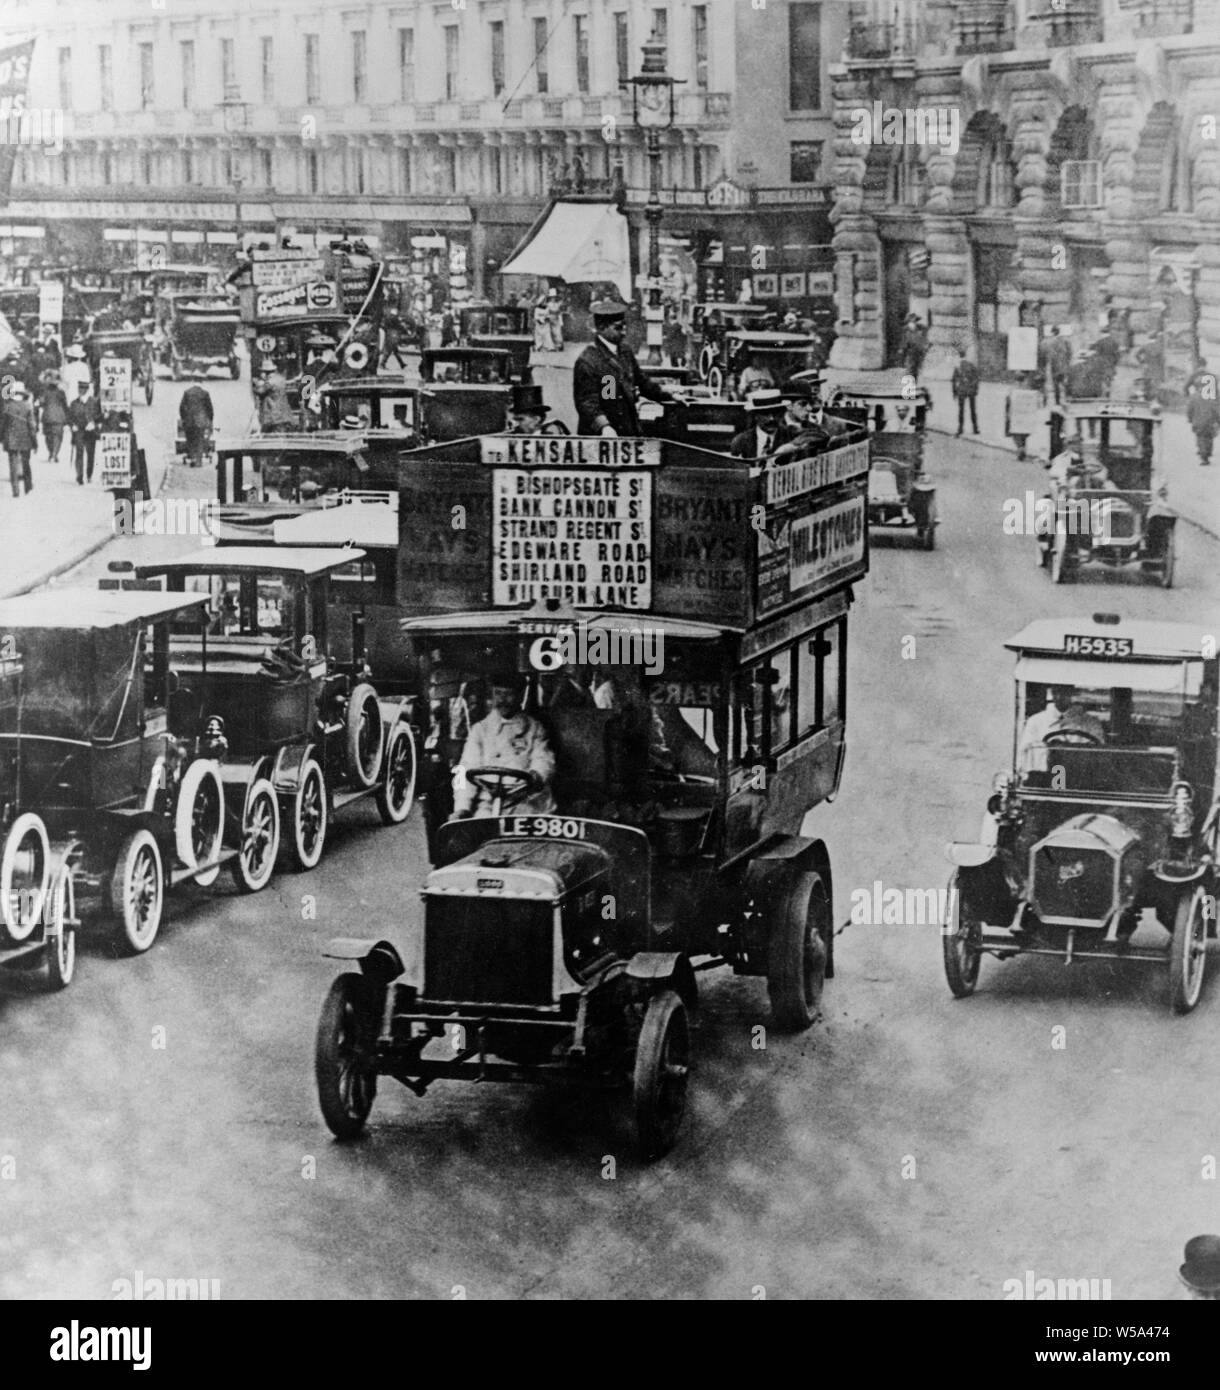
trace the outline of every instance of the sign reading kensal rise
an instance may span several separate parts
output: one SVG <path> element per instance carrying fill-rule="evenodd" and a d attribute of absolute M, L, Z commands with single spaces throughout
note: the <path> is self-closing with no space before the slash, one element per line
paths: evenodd
<path fill-rule="evenodd" d="M 656 439 L 567 436 L 484 436 L 480 438 L 481 459 L 486 463 L 520 466 L 544 465 L 559 466 L 633 467 L 657 467 L 661 460 L 661 441 Z"/>

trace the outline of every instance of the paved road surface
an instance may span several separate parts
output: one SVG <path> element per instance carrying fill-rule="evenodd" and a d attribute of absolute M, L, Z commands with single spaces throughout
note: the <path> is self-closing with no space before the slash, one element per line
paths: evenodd
<path fill-rule="evenodd" d="M 453 1297 L 649 1297 L 871 1297 L 999 1298 L 1009 1277 L 1109 1277 L 1115 1297 L 1170 1297 L 1183 1240 L 1220 1222 L 1216 1185 L 1202 1179 L 1205 1156 L 1217 1152 L 1218 985 L 1211 979 L 1193 1016 L 1172 1017 L 1160 967 L 984 961 L 978 995 L 955 1003 L 943 980 L 936 926 L 849 926 L 840 938 L 823 1020 L 807 1034 L 752 1047 L 753 1027 L 767 1020 L 762 983 L 705 975 L 693 1102 L 678 1148 L 651 1169 L 633 1164 L 622 1119 L 575 1095 L 444 1084 L 421 1100 L 384 1080 L 365 1141 L 334 1144 L 317 1114 L 311 1078 L 313 1026 L 335 966 L 319 955 L 329 935 L 415 931 L 423 860 L 419 818 L 387 831 L 370 808 L 344 816 L 321 868 L 246 899 L 226 888 L 173 898 L 161 939 L 145 958 L 122 962 L 86 946 L 71 990 L 53 998 L 9 986 L 0 1001 L 0 1177 L 13 1177 L 0 1183 L 0 1295 L 106 1297 L 117 1278 L 219 1278 L 223 1297 Z M 1191 527 L 1181 536 L 1178 591 L 1092 580 L 1057 589 L 1033 566 L 1031 540 L 1001 534 L 1002 501 L 1039 484 L 1038 466 L 941 440 L 933 458 L 944 520 L 935 554 L 879 540 L 852 619 L 850 742 L 841 797 L 815 817 L 834 854 L 837 921 L 847 920 L 853 887 L 943 887 L 945 840 L 973 835 L 991 782 L 1010 751 L 1011 661 L 1000 643 L 1032 617 L 1107 609 L 1150 618 L 1216 616 L 1217 547 Z"/>

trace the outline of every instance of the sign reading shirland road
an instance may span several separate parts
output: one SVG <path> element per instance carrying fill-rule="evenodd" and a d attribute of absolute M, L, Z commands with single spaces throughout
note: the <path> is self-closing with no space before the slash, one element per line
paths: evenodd
<path fill-rule="evenodd" d="M 611 607 L 646 612 L 652 605 L 652 478 L 647 472 L 623 470 L 494 468 L 493 476 L 492 549 L 493 604 L 512 607 L 546 598 L 559 599 L 577 608 Z"/>

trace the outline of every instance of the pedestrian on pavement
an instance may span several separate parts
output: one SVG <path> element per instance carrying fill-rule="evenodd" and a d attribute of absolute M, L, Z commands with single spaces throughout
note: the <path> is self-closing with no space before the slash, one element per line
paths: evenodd
<path fill-rule="evenodd" d="M 49 371 L 45 377 L 39 400 L 39 410 L 42 428 L 50 463 L 57 463 L 65 428 L 68 421 L 69 402 L 57 375 L 54 371 Z"/>
<path fill-rule="evenodd" d="M 188 466 L 201 467 L 204 447 L 213 427 L 214 417 L 213 402 L 207 390 L 199 384 L 193 384 L 184 391 L 179 408 L 179 420 L 184 434 Z"/>
<path fill-rule="evenodd" d="M 907 326 L 902 345 L 902 357 L 904 370 L 917 382 L 928 348 L 928 337 L 926 328 L 915 313 L 908 315 Z"/>
<path fill-rule="evenodd" d="M 52 365 L 56 371 L 61 369 L 63 362 L 63 355 L 62 346 L 53 324 L 44 324 L 41 330 L 42 343 L 45 350 L 50 356 Z"/>
<path fill-rule="evenodd" d="M 65 365 L 62 372 L 62 379 L 65 391 L 70 402 L 76 398 L 78 383 L 83 382 L 91 385 L 91 372 L 87 362 L 84 349 L 77 344 L 73 344 L 65 351 Z"/>
<path fill-rule="evenodd" d="M 1197 389 L 1214 398 L 1219 395 L 1215 374 L 1211 372 L 1205 359 L 1197 357 L 1195 369 L 1188 378 L 1183 388 L 1184 394 L 1188 396 Z"/>
<path fill-rule="evenodd" d="M 1121 352 L 1118 341 L 1107 324 L 1094 345 L 1094 352 L 1101 365 L 1100 369 L 1103 386 L 1103 395 L 1109 397 Z"/>
<path fill-rule="evenodd" d="M 686 351 L 686 336 L 676 310 L 671 307 L 666 310 L 666 315 L 663 330 L 663 348 L 669 364 L 674 367 L 681 367 L 685 365 Z"/>
<path fill-rule="evenodd" d="M 564 307 L 557 290 L 553 287 L 548 291 L 547 302 L 547 317 L 550 336 L 550 351 L 562 351 L 564 344 Z"/>
<path fill-rule="evenodd" d="M 1189 397 L 1186 410 L 1187 420 L 1195 436 L 1201 465 L 1210 465 L 1215 437 L 1220 430 L 1220 402 L 1212 395 L 1207 394 L 1200 383 Z"/>
<path fill-rule="evenodd" d="M 9 388 L 10 394 L 0 414 L 0 439 L 9 459 L 10 480 L 14 499 L 20 495 L 19 489 L 23 484 L 25 495 L 31 491 L 33 483 L 30 464 L 31 456 L 37 446 L 37 432 L 33 407 L 24 383 L 15 381 Z"/>
<path fill-rule="evenodd" d="M 573 397 L 578 416 L 578 434 L 587 435 L 638 437 L 641 432 L 636 403 L 639 396 L 664 404 L 671 398 L 643 374 L 634 355 L 624 342 L 627 305 L 613 301 L 595 301 L 591 306 L 594 338 L 577 359 L 573 371 Z"/>
<path fill-rule="evenodd" d="M 551 340 L 550 317 L 547 295 L 540 296 L 535 305 L 533 315 L 534 337 L 533 347 L 535 351 L 549 351 Z"/>
<path fill-rule="evenodd" d="M 1056 403 L 1062 404 L 1064 390 L 1071 365 L 1072 351 L 1070 343 L 1062 336 L 1058 325 L 1051 325 L 1048 335 L 1040 346 L 1040 370 L 1049 374 L 1052 397 Z"/>
<path fill-rule="evenodd" d="M 965 414 L 968 406 L 974 435 L 979 435 L 977 408 L 977 399 L 979 388 L 979 372 L 976 364 L 968 359 L 964 348 L 959 348 L 959 360 L 954 369 L 951 381 L 951 389 L 958 406 L 958 422 L 956 434 L 959 438 L 963 433 Z"/>
<path fill-rule="evenodd" d="M 68 409 L 68 422 L 72 430 L 72 444 L 73 460 L 78 486 L 92 480 L 97 439 L 101 424 L 101 410 L 99 401 L 92 391 L 91 382 L 87 379 L 77 383 L 77 397 L 70 402 Z"/>
<path fill-rule="evenodd" d="M 383 319 L 383 336 L 381 353 L 377 369 L 387 368 L 392 357 L 396 361 L 400 369 L 406 370 L 407 365 L 402 355 L 402 325 L 397 312 L 391 309 Z"/>
<path fill-rule="evenodd" d="M 260 369 L 259 379 L 253 384 L 253 392 L 258 402 L 260 432 L 264 434 L 280 434 L 293 432 L 297 424 L 296 418 L 289 404 L 286 378 L 272 359 L 264 359 Z"/>

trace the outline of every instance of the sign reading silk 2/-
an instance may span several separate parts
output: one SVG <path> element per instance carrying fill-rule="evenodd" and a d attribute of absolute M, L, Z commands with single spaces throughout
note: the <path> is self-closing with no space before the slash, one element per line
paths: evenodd
<path fill-rule="evenodd" d="M 8 138 L 0 143 L 0 207 L 9 202 L 15 160 L 18 144 L 14 127 L 26 108 L 31 60 L 34 43 L 33 39 L 0 50 L 0 118 L 8 128 Z"/>

